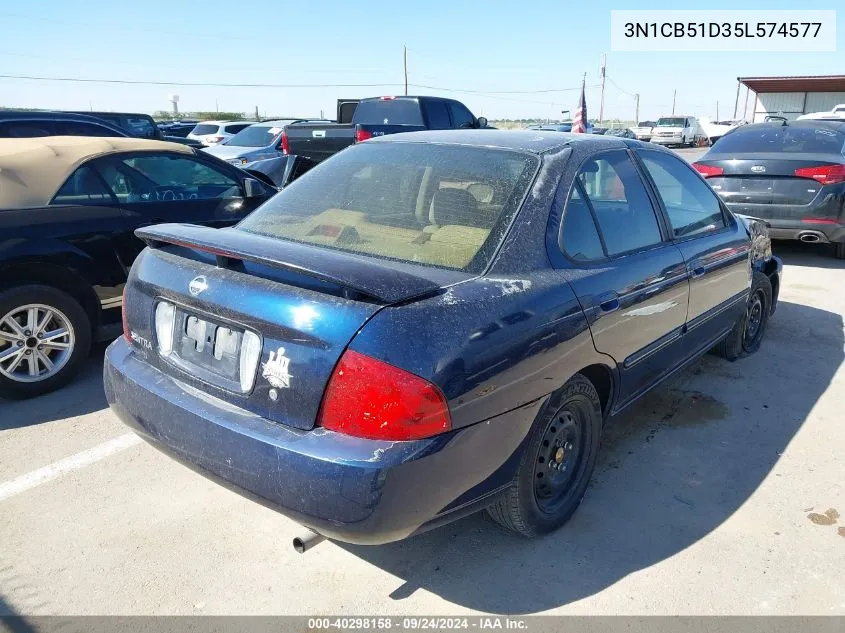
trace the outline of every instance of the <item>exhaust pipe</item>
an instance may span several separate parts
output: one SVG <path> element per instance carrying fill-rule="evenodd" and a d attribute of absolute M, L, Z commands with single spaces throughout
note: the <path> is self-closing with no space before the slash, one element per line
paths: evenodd
<path fill-rule="evenodd" d="M 798 238 L 801 242 L 810 243 L 817 243 L 822 239 L 818 233 L 808 232 L 804 232 L 799 235 Z"/>
<path fill-rule="evenodd" d="M 310 530 L 305 530 L 301 535 L 294 538 L 292 543 L 294 548 L 297 553 L 302 554 L 325 540 L 326 537 Z"/>

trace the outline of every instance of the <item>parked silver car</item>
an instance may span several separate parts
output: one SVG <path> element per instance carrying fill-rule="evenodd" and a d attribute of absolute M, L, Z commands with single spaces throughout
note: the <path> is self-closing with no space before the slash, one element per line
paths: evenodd
<path fill-rule="evenodd" d="M 208 153 L 239 167 L 255 161 L 266 160 L 284 155 L 281 140 L 285 126 L 309 120 L 301 119 L 284 119 L 252 124 L 226 140 L 204 149 Z M 312 120 L 316 122 L 320 120 Z"/>

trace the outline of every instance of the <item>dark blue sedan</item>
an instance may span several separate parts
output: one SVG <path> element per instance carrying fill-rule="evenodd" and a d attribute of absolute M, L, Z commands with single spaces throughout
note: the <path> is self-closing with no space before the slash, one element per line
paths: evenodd
<path fill-rule="evenodd" d="M 757 350 L 778 295 L 780 262 L 772 257 L 763 224 L 732 215 L 693 168 L 665 149 L 625 139 L 553 133 L 464 130 L 391 135 L 351 146 L 298 179 L 232 229 L 170 224 L 137 231 L 149 246 L 135 261 L 125 289 L 124 335 L 108 348 L 104 388 L 113 411 L 148 442 L 203 474 L 298 521 L 320 535 L 354 543 L 377 544 L 401 539 L 487 507 L 494 520 L 528 537 L 560 528 L 576 509 L 588 485 L 605 425 L 656 385 L 713 347 L 731 361 Z"/>

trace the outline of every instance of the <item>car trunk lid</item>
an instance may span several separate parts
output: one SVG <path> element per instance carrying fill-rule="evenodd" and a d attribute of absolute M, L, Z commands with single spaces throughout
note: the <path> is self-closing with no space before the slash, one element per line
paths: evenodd
<path fill-rule="evenodd" d="M 229 229 L 217 230 L 185 225 L 163 225 L 137 231 L 150 246 L 135 263 L 126 288 L 126 314 L 128 335 L 149 363 L 197 392 L 202 392 L 272 421 L 305 430 L 313 428 L 326 384 L 345 347 L 369 318 L 385 305 L 430 295 L 456 278 L 449 271 L 411 272 L 360 257 Z M 172 329 L 170 349 L 162 345 L 166 330 L 156 326 L 157 311 L 161 305 L 172 305 Z M 259 339 L 259 361 L 243 365 L 243 357 L 248 354 L 248 338 Z M 244 376 L 255 380 L 248 390 L 243 388 Z M 171 318 L 168 311 L 160 320 Z"/>
<path fill-rule="evenodd" d="M 792 210 L 784 207 L 801 207 L 811 204 L 823 190 L 823 185 L 811 178 L 795 176 L 796 169 L 833 165 L 838 163 L 822 157 L 804 156 L 784 158 L 784 153 L 770 154 L 756 153 L 754 154 L 735 154 L 725 159 L 717 159 L 698 161 L 703 165 L 717 166 L 723 169 L 723 174 L 708 178 L 708 182 L 726 203 L 734 205 L 769 205 L 773 207 L 766 212 L 766 217 L 790 218 L 796 213 L 800 213 L 799 209 Z"/>

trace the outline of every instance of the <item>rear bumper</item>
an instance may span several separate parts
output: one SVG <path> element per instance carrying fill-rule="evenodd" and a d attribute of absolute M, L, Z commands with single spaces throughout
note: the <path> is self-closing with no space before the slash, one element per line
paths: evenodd
<path fill-rule="evenodd" d="M 793 220 L 766 220 L 769 224 L 769 234 L 772 240 L 793 240 L 810 241 L 822 243 L 833 243 L 845 241 L 845 225 L 841 224 L 804 222 Z"/>
<path fill-rule="evenodd" d="M 802 237 L 813 236 L 803 241 L 812 241 L 820 243 L 830 243 L 845 242 L 845 223 L 834 219 L 837 217 L 836 211 L 832 211 L 825 207 L 810 206 L 806 207 L 790 207 L 774 205 L 756 204 L 752 205 L 746 204 L 726 203 L 730 210 L 736 213 L 764 220 L 768 226 L 768 234 L 772 240 L 802 240 Z M 812 218 L 821 218 L 826 221 L 820 222 L 806 221 Z M 771 218 L 772 215 L 782 216 L 779 218 Z M 791 216 L 784 219 L 787 215 Z"/>
<path fill-rule="evenodd" d="M 484 507 L 510 482 L 517 465 L 521 446 L 540 405 L 539 401 L 490 420 L 429 439 L 409 442 L 391 442 L 357 439 L 321 429 L 303 431 L 279 425 L 213 397 L 154 369 L 120 337 L 108 348 L 104 368 L 105 395 L 114 413 L 146 441 L 198 472 L 289 517 L 330 538 L 353 543 L 374 544 L 395 541 L 458 518 Z"/>

